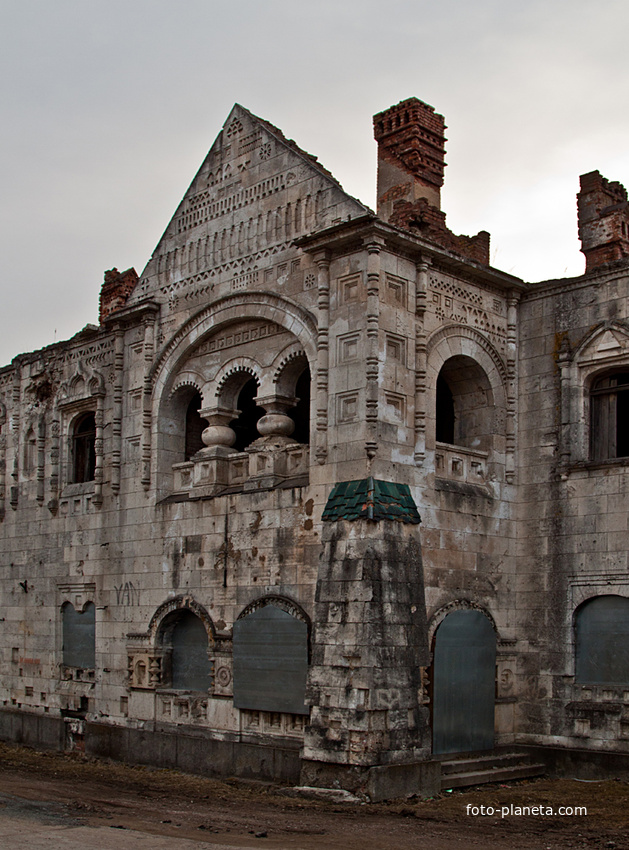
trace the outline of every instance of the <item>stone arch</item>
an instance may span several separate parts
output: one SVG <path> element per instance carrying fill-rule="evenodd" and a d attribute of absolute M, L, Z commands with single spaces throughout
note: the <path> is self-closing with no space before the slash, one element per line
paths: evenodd
<path fill-rule="evenodd" d="M 499 633 L 494 617 L 487 608 L 472 600 L 464 599 L 458 599 L 441 606 L 432 614 L 428 621 L 428 646 L 432 646 L 433 639 L 436 631 L 447 615 L 453 611 L 460 610 L 476 610 L 485 615 L 491 624 L 496 634 L 497 640 L 501 639 Z"/>
<path fill-rule="evenodd" d="M 190 370 L 186 370 L 179 373 L 173 384 L 169 395 L 172 397 L 180 390 L 189 388 L 197 392 L 203 396 L 204 381 L 202 377 L 195 372 Z"/>
<path fill-rule="evenodd" d="M 211 390 L 213 398 L 219 406 L 229 409 L 236 409 L 239 392 L 247 381 L 253 377 L 259 389 L 263 382 L 262 369 L 256 361 L 248 357 L 236 357 L 223 364 L 215 379 Z"/>
<path fill-rule="evenodd" d="M 237 620 L 241 619 L 258 610 L 269 605 L 273 605 L 289 614 L 307 625 L 309 633 L 311 628 L 311 622 L 310 618 L 301 606 L 293 600 L 287 597 L 276 595 L 265 595 L 257 598 L 247 605 L 238 615 Z"/>
<path fill-rule="evenodd" d="M 299 343 L 293 343 L 279 353 L 271 368 L 272 376 L 272 380 L 277 392 L 285 395 L 289 395 L 294 392 L 294 386 L 299 375 L 308 364 L 304 349 Z"/>
<path fill-rule="evenodd" d="M 506 365 L 491 342 L 475 329 L 457 325 L 450 325 L 439 330 L 428 339 L 427 347 L 426 387 L 427 432 L 426 437 L 427 449 L 436 446 L 438 424 L 437 407 L 439 382 L 445 378 L 447 384 L 456 387 L 453 412 L 459 417 L 457 424 L 453 426 L 453 444 L 488 453 L 490 464 L 500 463 L 504 465 L 506 457 L 507 421 L 509 414 L 507 395 L 508 378 Z"/>
<path fill-rule="evenodd" d="M 451 324 L 441 328 L 430 336 L 427 341 L 427 362 L 428 368 L 434 370 L 438 373 L 442 364 L 451 356 L 458 354 L 466 355 L 477 361 L 488 375 L 495 373 L 499 380 L 492 381 L 492 386 L 501 387 L 505 395 L 508 375 L 506 364 L 494 345 L 480 332 L 467 326 Z"/>
<path fill-rule="evenodd" d="M 212 620 L 206 608 L 189 596 L 179 595 L 162 603 L 156 610 L 150 620 L 147 632 L 150 642 L 153 647 L 157 646 L 159 642 L 159 636 L 164 620 L 175 612 L 183 610 L 189 610 L 198 617 L 204 624 L 208 635 L 208 639 L 211 644 L 215 643 L 216 630 Z"/>
<path fill-rule="evenodd" d="M 156 359 L 149 376 L 155 397 L 159 398 L 165 385 L 187 356 L 190 349 L 222 327 L 247 319 L 264 319 L 273 322 L 290 331 L 301 343 L 313 369 L 316 362 L 317 323 L 313 315 L 289 299 L 271 293 L 253 292 L 225 296 L 191 317 L 163 348 Z"/>
<path fill-rule="evenodd" d="M 316 323 L 311 314 L 293 302 L 274 294 L 252 292 L 225 296 L 192 316 L 164 347 L 157 357 L 150 374 L 153 412 L 149 443 L 143 446 L 144 456 L 150 457 L 153 479 L 161 493 L 171 492 L 174 484 L 173 466 L 183 461 L 183 453 L 177 451 L 171 435 L 182 429 L 180 421 L 168 405 L 171 388 L 179 375 L 191 370 L 186 364 L 191 358 L 199 356 L 199 348 L 207 343 L 219 331 L 228 331 L 230 325 L 235 326 L 249 321 L 266 324 L 271 334 L 281 332 L 296 338 L 306 354 L 311 372 L 316 362 Z M 216 389 L 215 370 L 220 364 L 220 348 L 212 352 L 212 364 L 208 368 L 202 392 L 207 412 L 214 407 L 224 408 L 224 404 L 217 405 L 215 395 Z M 273 395 L 271 372 L 260 368 L 254 363 L 249 363 L 259 385 L 266 383 L 265 372 L 268 376 L 269 396 Z M 230 381 L 226 380 L 219 392 L 228 388 Z M 221 426 L 230 424 L 228 420 L 220 422 Z"/>

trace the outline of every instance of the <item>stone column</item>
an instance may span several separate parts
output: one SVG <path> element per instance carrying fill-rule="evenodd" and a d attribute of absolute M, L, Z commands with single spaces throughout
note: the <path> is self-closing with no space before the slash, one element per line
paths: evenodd
<path fill-rule="evenodd" d="M 230 456 L 235 453 L 233 446 L 236 439 L 236 434 L 229 426 L 230 422 L 238 416 L 238 410 L 216 407 L 200 409 L 199 415 L 209 423 L 202 433 L 202 439 L 205 446 L 193 457 L 194 466 L 193 479 L 194 485 L 209 488 L 208 493 L 216 492 L 230 483 Z"/>
<path fill-rule="evenodd" d="M 315 394 L 316 412 L 316 430 L 313 436 L 314 454 L 319 465 L 325 464 L 328 452 L 327 443 L 328 415 L 329 350 L 329 333 L 330 275 L 330 259 L 328 253 L 324 251 L 315 257 L 318 270 L 318 327 L 317 350 L 317 364 Z"/>
<path fill-rule="evenodd" d="M 422 466 L 425 459 L 426 404 L 427 337 L 425 327 L 425 317 L 427 298 L 429 262 L 423 256 L 416 266 L 416 281 L 415 304 L 416 321 L 415 328 L 415 446 L 414 459 L 417 466 Z"/>
<path fill-rule="evenodd" d="M 199 409 L 199 416 L 208 422 L 208 426 L 202 433 L 204 448 L 199 451 L 204 457 L 217 456 L 224 456 L 234 451 L 232 447 L 236 439 L 236 434 L 229 426 L 230 422 L 237 418 L 238 414 L 237 410 L 218 407 Z"/>
<path fill-rule="evenodd" d="M 261 436 L 245 449 L 250 455 L 249 480 L 245 485 L 245 489 L 274 486 L 288 476 L 288 468 L 286 447 L 294 442 L 291 438 L 295 426 L 287 411 L 298 402 L 295 398 L 276 394 L 257 398 L 257 404 L 265 410 L 265 415 L 258 420 L 257 429 Z"/>

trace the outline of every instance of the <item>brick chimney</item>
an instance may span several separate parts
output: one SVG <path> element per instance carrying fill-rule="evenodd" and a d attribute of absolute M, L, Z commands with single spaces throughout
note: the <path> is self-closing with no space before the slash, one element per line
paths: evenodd
<path fill-rule="evenodd" d="M 116 268 L 114 268 L 105 272 L 104 279 L 100 294 L 100 302 L 99 319 L 101 324 L 111 314 L 124 307 L 139 278 L 134 268 L 131 268 L 123 272 L 119 272 Z"/>
<path fill-rule="evenodd" d="M 432 107 L 414 97 L 374 116 L 374 136 L 378 144 L 377 213 L 384 220 L 477 263 L 488 266 L 490 258 L 490 235 L 484 230 L 474 236 L 457 236 L 446 227 L 446 214 L 441 210 L 440 191 L 444 179 L 445 125 L 443 116 L 435 113 Z"/>
<path fill-rule="evenodd" d="M 412 204 L 423 198 L 432 206 L 440 210 L 440 190 L 444 180 L 445 125 L 443 116 L 435 113 L 434 108 L 415 98 L 410 98 L 374 116 L 374 136 L 378 144 L 377 213 L 383 220 L 390 221 L 395 201 L 405 201 Z"/>
<path fill-rule="evenodd" d="M 602 177 L 598 171 L 593 171 L 580 177 L 580 191 L 577 196 L 578 220 L 578 229 L 582 252 L 586 259 L 586 272 L 603 265 L 629 256 L 629 207 L 627 191 L 619 182 L 612 182 Z"/>

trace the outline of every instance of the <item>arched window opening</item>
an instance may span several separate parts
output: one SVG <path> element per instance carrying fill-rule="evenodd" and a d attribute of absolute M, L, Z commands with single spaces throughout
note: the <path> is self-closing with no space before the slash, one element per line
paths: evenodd
<path fill-rule="evenodd" d="M 77 419 L 74 425 L 72 439 L 72 483 L 83 483 L 93 481 L 95 477 L 96 461 L 95 447 L 96 433 L 95 413 L 91 412 L 84 414 Z"/>
<path fill-rule="evenodd" d="M 288 412 L 295 425 L 295 429 L 291 437 L 296 443 L 309 444 L 310 422 L 310 402 L 311 382 L 310 371 L 307 366 L 298 378 L 295 389 L 295 395 L 298 400 L 297 405 Z"/>
<path fill-rule="evenodd" d="M 575 678 L 577 683 L 586 684 L 629 685 L 629 599 L 615 595 L 606 595 L 593 598 L 583 603 L 575 613 L 576 660 Z"/>
<path fill-rule="evenodd" d="M 87 603 L 82 612 L 77 612 L 71 602 L 67 602 L 62 606 L 63 660 L 63 666 L 85 669 L 95 669 L 95 605 L 91 602 Z"/>
<path fill-rule="evenodd" d="M 170 675 L 166 674 L 166 679 L 170 678 L 170 686 L 174 689 L 207 692 L 211 685 L 211 664 L 208 654 L 208 633 L 202 620 L 189 609 L 181 609 L 168 616 L 162 626 L 160 637 L 162 645 L 167 651 L 166 670 L 170 669 Z"/>
<path fill-rule="evenodd" d="M 236 440 L 233 447 L 238 451 L 242 451 L 261 435 L 257 432 L 257 423 L 260 418 L 265 415 L 265 411 L 256 404 L 258 386 L 255 378 L 251 378 L 244 385 L 240 391 L 237 402 L 237 408 L 240 412 L 238 417 L 230 422 L 230 426 L 236 434 Z"/>
<path fill-rule="evenodd" d="M 599 378 L 593 385 L 591 391 L 591 423 L 590 436 L 591 458 L 597 460 L 625 457 L 629 457 L 629 372 L 619 372 Z"/>
<path fill-rule="evenodd" d="M 233 631 L 234 673 L 234 706 L 241 709 L 299 714 L 308 714 L 309 709 L 305 705 L 305 690 L 308 665 L 308 628 L 306 623 L 272 604 L 268 604 L 235 621 Z"/>
<path fill-rule="evenodd" d="M 196 392 L 190 401 L 187 408 L 185 426 L 185 460 L 187 461 L 205 446 L 202 439 L 202 434 L 207 426 L 207 422 L 198 414 L 203 405 L 202 398 L 199 392 Z"/>
<path fill-rule="evenodd" d="M 486 374 L 480 365 L 472 358 L 462 355 L 455 355 L 445 362 L 438 376 L 436 391 L 436 437 L 437 441 L 483 451 L 489 450 L 493 429 L 493 397 L 490 384 Z"/>
<path fill-rule="evenodd" d="M 454 444 L 454 425 L 455 421 L 454 404 L 452 392 L 446 380 L 440 372 L 437 380 L 436 393 L 436 440 L 443 443 Z"/>

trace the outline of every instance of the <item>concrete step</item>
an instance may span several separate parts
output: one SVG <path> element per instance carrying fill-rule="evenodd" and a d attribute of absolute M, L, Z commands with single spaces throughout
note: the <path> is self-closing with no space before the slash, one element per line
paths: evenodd
<path fill-rule="evenodd" d="M 492 783 L 502 783 L 540 776 L 545 773 L 545 766 L 540 763 L 533 763 L 527 754 L 515 753 L 498 753 L 485 756 L 449 760 L 442 763 L 442 773 L 441 786 L 442 790 Z"/>
<path fill-rule="evenodd" d="M 486 755 L 480 755 L 476 756 L 472 755 L 453 758 L 443 761 L 441 765 L 442 771 L 442 775 L 457 774 L 470 771 L 498 767 L 506 767 L 521 764 L 531 760 L 527 754 L 519 752 L 493 752 Z"/>

